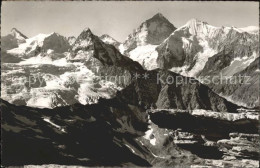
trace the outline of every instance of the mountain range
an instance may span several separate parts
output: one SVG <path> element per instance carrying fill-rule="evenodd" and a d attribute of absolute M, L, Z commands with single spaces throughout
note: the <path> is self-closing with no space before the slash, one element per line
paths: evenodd
<path fill-rule="evenodd" d="M 245 74 L 249 74 L 259 73 L 259 68 L 253 65 L 259 57 L 258 34 L 258 28 L 251 26 L 245 28 L 227 27 L 215 27 L 205 22 L 194 19 L 189 20 L 186 24 L 178 28 L 171 23 L 160 13 L 145 21 L 136 29 L 131 33 L 123 43 L 117 41 L 109 35 L 105 34 L 99 37 L 94 35 L 88 27 L 77 37 L 65 37 L 57 33 L 45 34 L 40 34 L 29 39 L 14 27 L 9 35 L 2 37 L 2 61 L 3 66 L 2 71 L 4 78 L 6 78 L 4 71 L 12 66 L 21 70 L 19 65 L 28 66 L 39 66 L 38 71 L 31 72 L 33 75 L 41 73 L 40 66 L 48 66 L 54 69 L 66 69 L 66 71 L 81 71 L 82 73 L 83 68 L 95 77 L 106 74 L 110 76 L 128 74 L 127 81 L 130 81 L 134 73 L 146 70 L 153 70 L 158 68 L 168 70 L 182 75 L 188 77 L 193 77 L 199 80 L 200 77 L 222 75 L 230 77 L 249 71 Z M 238 84 L 234 87 L 229 84 L 218 85 L 216 84 L 207 84 L 213 91 L 222 96 L 237 104 L 249 107 L 254 107 L 258 106 L 259 95 L 252 90 L 258 88 L 258 82 L 254 80 L 254 76 L 250 76 L 249 81 L 253 81 L 248 85 L 242 84 Z M 63 90 L 57 86 L 55 89 L 58 92 L 56 96 L 49 96 L 48 101 L 61 101 L 64 103 L 54 103 L 55 105 L 47 105 L 54 108 L 57 104 L 70 104 L 63 97 L 60 92 L 64 92 L 76 96 L 72 102 L 78 102 L 82 90 L 86 91 L 86 86 L 82 89 L 84 83 L 76 83 L 80 86 L 74 89 L 73 93 L 67 89 Z M 111 82 L 107 85 L 113 85 L 111 92 L 111 86 L 107 86 L 95 92 L 94 96 L 88 95 L 95 100 L 102 96 L 109 97 L 115 94 L 119 87 L 123 88 L 131 82 L 126 82 L 123 86 Z M 2 97 L 11 102 L 24 102 L 21 104 L 26 105 L 35 94 L 27 90 L 25 96 L 17 94 L 7 95 L 5 89 L 2 93 Z M 50 74 L 59 78 L 61 74 L 59 74 L 54 71 Z M 242 90 L 252 94 L 249 96 L 241 94 Z M 3 63 L 18 63 L 15 65 L 4 65 Z M 17 69 L 13 74 L 9 72 L 7 76 L 17 74 Z M 89 103 L 83 97 L 81 102 Z M 48 91 L 47 87 L 41 87 L 42 90 Z M 76 72 L 68 76 L 78 76 Z M 61 79 L 56 79 L 56 83 L 61 83 Z M 96 86 L 91 86 L 92 90 L 97 90 Z M 5 81 L 1 88 L 5 88 Z M 62 100 L 57 100 L 57 95 Z"/>

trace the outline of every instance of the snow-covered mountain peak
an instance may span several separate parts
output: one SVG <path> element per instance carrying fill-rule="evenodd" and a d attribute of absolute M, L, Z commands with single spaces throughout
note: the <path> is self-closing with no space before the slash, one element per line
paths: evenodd
<path fill-rule="evenodd" d="M 19 40 L 23 40 L 27 39 L 27 37 L 15 28 L 12 28 L 11 31 L 11 35 L 18 39 Z"/>
<path fill-rule="evenodd" d="M 126 40 L 120 48 L 122 48 L 121 51 L 125 52 L 129 52 L 139 46 L 152 45 L 158 45 L 161 43 L 176 29 L 173 24 L 168 21 L 160 12 L 149 19 L 143 22 L 138 28 L 133 31 L 133 33 L 128 36 Z"/>

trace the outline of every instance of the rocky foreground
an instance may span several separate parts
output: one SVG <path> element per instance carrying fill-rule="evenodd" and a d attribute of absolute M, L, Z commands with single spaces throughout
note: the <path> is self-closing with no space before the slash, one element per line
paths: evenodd
<path fill-rule="evenodd" d="M 4 101 L 1 102 L 2 120 L 2 165 L 7 166 L 16 166 L 29 165 L 25 167 L 37 167 L 34 165 L 40 165 L 50 167 L 61 167 L 66 165 L 89 166 L 139 166 L 143 167 L 160 166 L 177 166 L 179 165 L 197 167 L 205 166 L 230 167 L 259 167 L 259 137 L 258 133 L 259 119 L 259 112 L 242 112 L 238 113 L 214 112 L 207 110 L 190 110 L 156 109 L 145 110 L 143 107 L 124 103 L 118 98 L 108 100 L 102 100 L 97 104 L 84 106 L 79 104 L 51 109 L 39 109 L 23 106 L 16 106 Z"/>

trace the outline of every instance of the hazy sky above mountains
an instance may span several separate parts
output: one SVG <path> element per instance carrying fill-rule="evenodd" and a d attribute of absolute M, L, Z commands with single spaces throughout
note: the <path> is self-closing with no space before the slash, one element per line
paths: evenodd
<path fill-rule="evenodd" d="M 5 35 L 9 33 L 12 28 L 15 27 L 27 36 L 31 37 L 40 33 L 47 33 L 56 32 L 66 36 L 78 36 L 84 28 L 89 27 L 95 35 L 109 34 L 117 40 L 121 42 L 125 40 L 128 34 L 132 33 L 133 29 L 137 28 L 142 22 L 150 18 L 158 12 L 162 13 L 175 27 L 179 27 L 183 25 L 192 18 L 196 18 L 200 20 L 205 21 L 214 26 L 234 26 L 238 27 L 255 26 L 259 25 L 259 2 L 227 2 L 223 1 L 217 2 L 165 2 L 152 1 L 148 2 L 127 2 L 123 1 L 119 2 L 103 2 L 99 1 L 79 2 L 71 1 L 49 2 L 44 1 L 38 2 L 26 1 L 28 2 L 6 2 L 2 2 L 1 22 L 1 35 Z"/>

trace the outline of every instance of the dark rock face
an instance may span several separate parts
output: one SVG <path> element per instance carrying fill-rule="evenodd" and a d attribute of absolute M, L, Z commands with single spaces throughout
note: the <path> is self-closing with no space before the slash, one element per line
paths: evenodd
<path fill-rule="evenodd" d="M 169 71 L 161 70 L 154 70 L 152 71 L 147 71 L 148 79 L 141 78 L 133 81 L 126 89 L 119 93 L 121 98 L 125 101 L 130 104 L 138 105 L 138 104 L 148 108 L 152 107 L 162 109 L 168 108 L 181 109 L 187 109 L 191 110 L 196 109 L 204 109 L 216 111 L 227 112 L 236 112 L 237 106 L 229 102 L 223 98 L 219 96 L 206 86 L 200 83 L 196 80 L 192 78 L 185 77 Z"/>
<path fill-rule="evenodd" d="M 176 29 L 173 24 L 170 23 L 162 14 L 158 13 L 151 18 L 142 23 L 133 33 L 129 35 L 127 39 L 122 45 L 126 48 L 126 52 L 128 52 L 137 47 L 137 46 L 149 44 L 155 45 L 159 45 L 161 43 Z"/>

